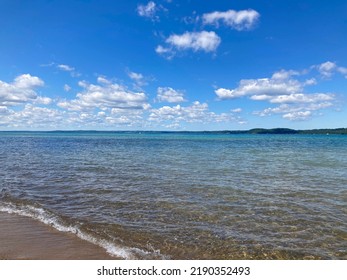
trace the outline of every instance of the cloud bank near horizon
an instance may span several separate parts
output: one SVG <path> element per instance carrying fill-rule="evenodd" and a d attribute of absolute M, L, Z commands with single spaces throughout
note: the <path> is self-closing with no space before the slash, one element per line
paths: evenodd
<path fill-rule="evenodd" d="M 158 127 L 172 129 L 178 129 L 188 123 L 203 123 L 207 124 L 220 123 L 233 123 L 244 124 L 248 120 L 241 114 L 248 108 L 237 108 L 221 113 L 217 113 L 210 110 L 208 103 L 195 100 L 188 105 L 180 105 L 180 103 L 190 103 L 185 97 L 183 91 L 168 87 L 157 87 L 156 98 L 151 100 L 148 93 L 132 91 L 126 86 L 113 81 L 117 79 L 108 79 L 102 76 L 97 77 L 95 84 L 80 79 L 77 83 L 79 88 L 78 92 L 70 98 L 63 98 L 53 99 L 38 93 L 38 89 L 44 90 L 45 83 L 41 78 L 27 74 L 23 74 L 14 78 L 12 82 L 0 81 L 0 125 L 4 128 L 16 128 L 27 127 L 40 129 L 44 127 L 53 128 L 69 127 L 78 129 L 85 127 L 99 127 L 105 129 L 112 127 L 140 127 L 144 129 Z M 261 117 L 279 115 L 290 121 L 300 121 L 307 120 L 321 114 L 327 109 L 338 109 L 339 95 L 335 93 L 308 92 L 309 88 L 328 78 L 332 79 L 336 73 L 344 77 L 346 68 L 339 66 L 335 63 L 328 61 L 317 65 L 310 66 L 303 71 L 286 70 L 276 71 L 270 78 L 244 79 L 240 81 L 238 87 L 232 89 L 222 88 L 210 89 L 211 95 L 215 94 L 220 102 L 245 98 L 252 102 L 262 102 L 269 105 L 262 110 L 253 110 L 252 114 Z M 142 80 L 144 75 L 140 73 L 128 72 L 129 78 L 136 81 Z M 160 107 L 155 108 L 156 102 L 167 103 Z"/>

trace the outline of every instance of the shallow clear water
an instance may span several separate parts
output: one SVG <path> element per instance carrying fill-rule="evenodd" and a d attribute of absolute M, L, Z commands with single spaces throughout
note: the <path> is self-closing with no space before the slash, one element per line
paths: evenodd
<path fill-rule="evenodd" d="M 0 132 L 0 210 L 33 217 L 64 231 L 74 231 L 77 236 L 104 247 L 109 253 L 126 258 L 153 259 L 157 258 L 180 259 L 347 259 L 347 136 L 307 135 L 228 135 L 193 133 L 61 132 Z"/>

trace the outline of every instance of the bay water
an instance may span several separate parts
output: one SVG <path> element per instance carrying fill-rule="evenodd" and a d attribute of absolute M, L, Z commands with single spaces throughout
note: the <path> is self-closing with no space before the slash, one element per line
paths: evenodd
<path fill-rule="evenodd" d="M 72 131 L 50 132 L 0 132 L 0 211 L 31 217 L 59 230 L 74 233 L 77 237 L 98 245 L 112 255 L 125 259 L 347 259 L 347 136 L 329 135 L 238 135 L 214 133 L 117 132 Z"/>

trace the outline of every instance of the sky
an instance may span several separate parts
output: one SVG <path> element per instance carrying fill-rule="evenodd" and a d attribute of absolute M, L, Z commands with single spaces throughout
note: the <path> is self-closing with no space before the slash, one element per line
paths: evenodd
<path fill-rule="evenodd" d="M 285 127 L 296 129 L 330 128 L 347 127 L 347 0 L 318 1 L 314 0 L 179 0 L 129 0 L 125 1 L 101 0 L 0 0 L 0 130 L 228 130 L 244 130 L 252 128 L 264 128 Z"/>

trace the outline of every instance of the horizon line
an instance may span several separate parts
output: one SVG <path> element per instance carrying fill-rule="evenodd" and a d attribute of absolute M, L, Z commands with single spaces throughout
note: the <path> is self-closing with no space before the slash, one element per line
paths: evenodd
<path fill-rule="evenodd" d="M 214 130 L 143 130 L 139 129 L 133 130 L 109 130 L 87 129 L 66 129 L 43 130 L 0 130 L 0 132 L 171 132 L 175 133 L 180 132 L 247 132 L 255 130 L 262 130 L 267 131 L 276 130 L 299 131 L 306 131 L 329 130 L 341 130 L 339 129 L 347 130 L 347 127 L 325 128 L 302 129 L 296 129 L 284 127 L 278 127 L 268 128 L 256 127 L 254 128 L 247 129 L 241 130 L 230 129 Z"/>

